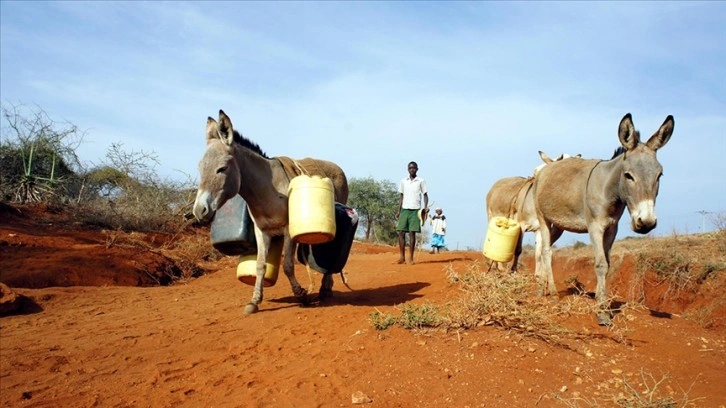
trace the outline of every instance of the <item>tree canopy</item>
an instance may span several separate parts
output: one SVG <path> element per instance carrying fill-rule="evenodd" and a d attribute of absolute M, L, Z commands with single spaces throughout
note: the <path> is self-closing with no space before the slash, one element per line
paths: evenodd
<path fill-rule="evenodd" d="M 369 177 L 367 178 L 352 178 L 349 183 L 349 196 L 348 205 L 355 208 L 358 212 L 365 236 L 365 240 L 395 244 L 397 240 L 397 233 L 395 229 L 395 215 L 399 202 L 398 194 L 394 183 L 388 180 L 379 181 Z"/>
<path fill-rule="evenodd" d="M 190 183 L 160 179 L 155 170 L 158 161 L 154 152 L 124 150 L 122 143 L 112 143 L 107 152 L 106 159 L 87 170 L 75 152 L 84 135 L 73 123 L 53 121 L 41 108 L 7 104 L 2 106 L 3 127 L 0 136 L 0 201 L 25 203 L 38 202 L 70 208 L 70 203 L 86 223 L 109 227 L 142 230 L 174 230 L 185 223 L 183 216 L 191 207 L 195 192 Z"/>

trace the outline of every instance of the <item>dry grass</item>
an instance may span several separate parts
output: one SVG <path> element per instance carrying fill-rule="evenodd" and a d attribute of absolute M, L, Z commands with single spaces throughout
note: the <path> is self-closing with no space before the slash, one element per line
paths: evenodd
<path fill-rule="evenodd" d="M 207 236 L 198 235 L 183 235 L 179 238 L 181 231 L 176 234 L 155 234 L 132 232 L 127 233 L 120 229 L 106 231 L 106 247 L 127 247 L 155 253 L 163 256 L 169 260 L 161 274 L 163 279 L 158 278 L 154 271 L 147 271 L 147 275 L 161 285 L 173 283 L 183 283 L 204 273 L 203 269 L 197 264 L 201 261 L 216 261 L 222 257 L 211 245 Z"/>
<path fill-rule="evenodd" d="M 690 389 L 683 391 L 681 396 L 677 398 L 670 394 L 666 395 L 661 386 L 665 382 L 669 379 L 667 375 L 663 375 L 659 380 L 654 375 L 641 369 L 638 384 L 635 384 L 624 375 L 615 378 L 611 381 L 617 390 L 606 396 L 604 401 L 599 401 L 595 398 L 576 397 L 566 398 L 556 393 L 551 395 L 553 399 L 565 407 L 576 408 L 590 408 L 609 407 L 613 406 L 623 408 L 676 408 L 699 407 L 698 402 L 702 399 L 689 397 Z"/>
<path fill-rule="evenodd" d="M 472 263 L 465 272 L 459 273 L 450 265 L 447 270 L 447 276 L 450 282 L 458 286 L 462 294 L 449 305 L 447 314 L 444 319 L 448 327 L 454 329 L 465 329 L 488 325 L 494 325 L 551 343 L 560 343 L 559 337 L 569 332 L 557 324 L 552 318 L 564 312 L 559 305 L 546 298 L 531 296 L 534 292 L 534 281 L 529 274 L 512 274 L 496 271 L 485 272 L 478 263 Z"/>
<path fill-rule="evenodd" d="M 656 286 L 664 284 L 668 284 L 668 290 L 664 296 L 670 298 L 677 298 L 684 292 L 693 292 L 713 275 L 717 273 L 722 273 L 726 271 L 726 252 L 720 250 L 726 240 L 726 231 L 720 231 L 716 233 L 692 235 L 675 235 L 652 242 L 644 241 L 648 244 L 641 247 L 637 255 L 637 270 L 644 280 L 649 280 L 652 285 Z"/>
<path fill-rule="evenodd" d="M 162 232 L 174 232 L 187 223 L 184 216 L 190 207 L 187 197 L 181 197 L 181 193 L 160 189 L 144 189 L 132 197 L 121 197 L 112 201 L 100 198 L 85 201 L 78 205 L 76 218 L 85 224 L 101 226 L 107 228 L 129 231 Z"/>
<path fill-rule="evenodd" d="M 611 254 L 611 267 L 607 277 L 614 278 L 613 294 L 619 293 L 627 301 L 629 306 L 646 304 L 654 310 L 677 308 L 675 312 L 706 328 L 723 324 L 724 302 L 713 300 L 713 293 L 722 293 L 726 269 L 726 229 L 703 234 L 682 235 L 677 233 L 664 237 L 647 236 L 637 237 L 628 237 L 615 242 Z M 592 264 L 591 248 L 581 248 L 568 247 L 555 250 L 558 259 L 567 259 L 567 265 L 574 261 Z M 570 294 L 578 295 L 585 293 L 585 287 L 578 280 L 578 276 L 574 275 L 565 280 Z M 626 260 L 628 265 L 634 262 L 633 275 L 622 275 L 621 267 Z M 693 302 L 706 303 L 705 306 L 694 308 L 687 305 Z M 684 312 L 680 307 L 692 310 Z"/>
<path fill-rule="evenodd" d="M 701 327 L 709 329 L 715 326 L 724 324 L 724 317 L 718 317 L 717 311 L 726 307 L 726 299 L 720 298 L 703 307 L 698 308 L 683 315 L 683 317 L 697 324 Z"/>
<path fill-rule="evenodd" d="M 196 263 L 202 261 L 216 261 L 222 259 L 222 255 L 212 246 L 208 235 L 201 235 L 197 234 L 192 236 L 184 236 L 169 243 L 166 248 L 165 253 L 170 256 L 178 258 L 190 263 Z"/>
<path fill-rule="evenodd" d="M 116 230 L 105 231 L 106 239 L 106 248 L 117 247 L 125 247 L 142 249 L 147 250 L 152 250 L 154 247 L 148 242 L 144 234 L 134 233 L 136 232 L 127 233 L 119 229 L 114 229 Z"/>
<path fill-rule="evenodd" d="M 458 271 L 450 264 L 445 268 L 448 281 L 460 291 L 460 296 L 443 306 L 427 305 L 403 305 L 397 308 L 401 311 L 400 317 L 375 311 L 368 317 L 375 329 L 384 330 L 395 325 L 410 329 L 437 327 L 446 330 L 463 330 L 486 326 L 498 327 L 524 337 L 534 338 L 552 345 L 576 351 L 579 347 L 575 341 L 595 337 L 594 333 L 573 331 L 560 324 L 572 315 L 596 315 L 598 305 L 588 296 L 567 296 L 559 300 L 535 295 L 535 283 L 532 274 L 511 274 L 504 272 L 484 270 L 479 263 L 474 262 L 463 271 Z M 610 338 L 617 342 L 627 342 L 627 318 L 623 318 L 623 323 L 610 328 Z M 626 307 L 617 311 L 625 316 L 630 310 Z"/>
<path fill-rule="evenodd" d="M 576 315 L 594 315 L 599 311 L 596 303 L 575 274 L 563 282 L 568 285 L 568 295 L 558 300 L 534 296 L 536 284 L 532 273 L 509 274 L 503 271 L 491 270 L 475 262 L 460 270 L 448 265 L 445 271 L 448 280 L 461 294 L 444 306 L 400 307 L 401 316 L 385 315 L 379 312 L 371 313 L 371 321 L 376 329 L 383 330 L 394 325 L 417 328 L 424 327 L 436 327 L 448 330 L 464 330 L 484 326 L 499 327 L 525 337 L 531 337 L 550 344 L 576 350 L 578 346 L 573 340 L 592 338 L 593 333 L 575 331 L 565 327 L 568 317 Z M 621 283 L 627 292 L 626 303 L 615 301 L 615 297 L 608 299 L 614 313 L 619 315 L 606 335 L 610 340 L 628 344 L 631 331 L 629 323 L 633 317 L 647 309 L 646 302 L 654 302 L 652 289 L 658 287 L 657 295 L 660 301 L 693 299 L 703 291 L 719 290 L 726 267 L 726 252 L 722 251 L 726 241 L 726 229 L 711 233 L 662 237 L 630 237 L 616 242 L 611 253 L 611 273 L 617 273 L 627 258 L 635 261 L 636 273 Z M 725 302 L 716 301 L 683 315 L 703 327 L 710 327 L 718 323 Z M 558 256 L 571 259 L 592 258 L 590 246 L 580 246 L 558 249 Z M 414 324 L 404 324 L 405 320 Z"/>

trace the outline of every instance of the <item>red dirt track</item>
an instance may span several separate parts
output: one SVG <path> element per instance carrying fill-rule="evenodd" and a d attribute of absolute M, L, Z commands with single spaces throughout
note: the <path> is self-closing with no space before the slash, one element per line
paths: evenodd
<path fill-rule="evenodd" d="M 594 406 L 617 406 L 612 400 L 627 390 L 624 381 L 641 391 L 665 377 L 657 386 L 657 397 L 672 397 L 681 406 L 726 407 L 726 343 L 723 271 L 704 283 L 699 293 L 687 298 L 667 299 L 655 292 L 646 296 L 645 307 L 633 307 L 615 317 L 616 330 L 597 326 L 594 315 L 571 315 L 566 326 L 591 335 L 568 350 L 492 326 L 460 331 L 427 330 L 412 331 L 397 327 L 378 332 L 368 318 L 375 311 L 399 315 L 401 303 L 444 305 L 461 292 L 444 277 L 447 266 L 463 273 L 472 262 L 484 262 L 480 252 L 418 253 L 416 265 L 398 265 L 396 248 L 355 242 L 345 271 L 353 291 L 349 291 L 336 275 L 333 299 L 321 305 L 299 307 L 283 274 L 274 287 L 267 288 L 258 314 L 246 316 L 241 313 L 253 290 L 235 278 L 236 261 L 233 256 L 202 264 L 207 274 L 172 286 L 138 287 L 167 268 L 168 259 L 154 251 L 109 244 L 107 233 L 49 218 L 44 220 L 0 212 L 0 279 L 25 299 L 21 311 L 0 318 L 0 407 L 348 407 L 354 394 L 364 395 L 363 407 L 511 407 Z M 564 296 L 566 278 L 576 276 L 589 292 L 595 289 L 590 257 L 566 257 L 559 251 L 555 253 L 556 281 Z M 617 256 L 618 267 L 608 289 L 620 300 L 628 296 L 629 280 L 635 269 L 634 255 L 626 251 Z M 710 328 L 684 317 L 708 307 L 719 312 Z M 296 275 L 304 287 L 310 283 L 305 267 L 296 264 Z M 523 273 L 532 274 L 532 255 L 525 255 Z M 146 241 L 160 244 L 161 237 L 145 236 Z M 30 289 L 48 281 L 52 287 Z M 321 275 L 313 273 L 316 289 Z"/>

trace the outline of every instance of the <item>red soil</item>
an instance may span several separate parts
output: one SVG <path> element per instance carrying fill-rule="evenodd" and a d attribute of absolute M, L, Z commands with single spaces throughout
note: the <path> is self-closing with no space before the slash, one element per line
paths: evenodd
<path fill-rule="evenodd" d="M 373 328 L 368 315 L 376 311 L 398 315 L 400 304 L 445 304 L 460 293 L 444 276 L 447 266 L 462 272 L 473 262 L 483 262 L 479 252 L 418 253 L 416 265 L 398 265 L 395 248 L 355 243 L 345 271 L 353 291 L 348 291 L 336 276 L 334 299 L 320 306 L 299 307 L 284 276 L 266 292 L 258 314 L 246 316 L 241 312 L 253 289 L 237 281 L 233 256 L 200 265 L 209 273 L 172 286 L 140 286 L 154 283 L 175 267 L 162 252 L 110 244 L 109 233 L 63 222 L 62 215 L 20 216 L 6 211 L 0 214 L 0 279 L 24 299 L 21 310 L 0 318 L 0 405 L 7 407 L 138 407 L 350 407 L 354 393 L 365 395 L 371 407 L 498 407 L 567 406 L 576 402 L 583 406 L 616 406 L 612 399 L 627 391 L 624 381 L 641 392 L 658 384 L 654 396 L 707 407 L 726 406 L 726 343 L 723 271 L 705 280 L 696 293 L 678 293 L 652 281 L 634 285 L 635 255 L 625 253 L 613 261 L 618 264 L 608 291 L 622 301 L 641 296 L 645 308 L 631 308 L 615 317 L 615 328 L 598 327 L 593 315 L 571 315 L 565 325 L 590 335 L 567 350 L 490 325 L 464 331 L 410 331 L 396 326 L 382 332 Z M 555 256 L 556 283 L 566 298 L 566 279 L 576 277 L 586 291 L 594 291 L 592 261 L 586 254 L 578 257 L 558 251 Z M 304 266 L 296 265 L 296 274 L 304 286 L 310 283 Z M 161 245 L 164 237 L 143 235 L 149 245 Z M 525 256 L 524 274 L 533 271 L 531 256 Z M 710 324 L 694 317 L 706 314 Z M 320 275 L 313 276 L 317 288 Z"/>

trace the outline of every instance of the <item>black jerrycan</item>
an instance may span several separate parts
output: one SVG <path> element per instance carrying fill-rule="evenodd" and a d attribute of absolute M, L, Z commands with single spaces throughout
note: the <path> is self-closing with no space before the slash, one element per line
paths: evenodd
<path fill-rule="evenodd" d="M 216 213 L 210 227 L 210 236 L 213 247 L 225 255 L 244 255 L 253 254 L 257 252 L 256 239 L 254 233 L 254 223 L 250 215 L 246 201 L 238 194 L 225 203 Z"/>

